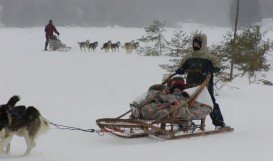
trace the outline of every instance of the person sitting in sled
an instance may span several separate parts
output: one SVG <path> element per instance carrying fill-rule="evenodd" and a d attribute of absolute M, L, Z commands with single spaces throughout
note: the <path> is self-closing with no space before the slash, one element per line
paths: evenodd
<path fill-rule="evenodd" d="M 160 84 L 152 85 L 147 92 L 139 97 L 132 103 L 130 105 L 132 112 L 132 117 L 141 119 L 154 120 L 163 117 L 166 119 L 170 119 L 173 117 L 169 114 L 174 108 L 178 108 L 175 113 L 175 118 L 186 120 L 197 120 L 205 118 L 212 111 L 212 107 L 208 105 L 197 102 L 195 102 L 189 107 L 187 103 L 188 97 L 182 93 L 186 86 L 181 80 L 177 80 L 175 77 L 168 86 Z"/>
<path fill-rule="evenodd" d="M 184 77 L 178 76 L 175 77 L 174 76 L 168 84 L 169 89 L 171 94 L 178 96 L 182 96 L 188 98 L 189 98 L 189 95 L 187 93 L 183 92 L 187 87 L 188 89 L 188 85 L 185 82 L 183 78 Z"/>

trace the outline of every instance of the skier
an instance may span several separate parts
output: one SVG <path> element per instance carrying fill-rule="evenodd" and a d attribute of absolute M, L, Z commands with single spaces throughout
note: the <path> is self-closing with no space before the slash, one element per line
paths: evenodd
<path fill-rule="evenodd" d="M 175 73 L 170 75 L 166 80 L 170 80 L 174 75 L 187 73 L 187 77 L 186 79 L 187 85 L 192 86 L 196 86 L 201 84 L 206 78 L 207 74 L 211 73 L 211 78 L 210 78 L 208 86 L 208 90 L 211 96 L 214 106 L 213 110 L 210 115 L 210 116 L 215 127 L 220 127 L 221 128 L 226 126 L 219 106 L 216 102 L 216 100 L 214 96 L 213 83 L 213 73 L 218 72 L 220 71 L 221 65 L 219 60 L 214 56 L 208 52 L 207 47 L 207 38 L 205 34 L 197 34 L 193 36 L 192 43 L 192 51 L 183 58 L 179 67 L 175 72 Z"/>
<path fill-rule="evenodd" d="M 60 34 L 57 30 L 55 26 L 53 25 L 53 21 L 51 20 L 48 21 L 50 22 L 46 25 L 45 30 L 46 41 L 45 44 L 45 49 L 43 50 L 47 51 L 48 44 L 49 42 L 49 38 L 50 40 L 53 36 L 53 32 L 54 32 L 58 35 L 60 35 Z"/>

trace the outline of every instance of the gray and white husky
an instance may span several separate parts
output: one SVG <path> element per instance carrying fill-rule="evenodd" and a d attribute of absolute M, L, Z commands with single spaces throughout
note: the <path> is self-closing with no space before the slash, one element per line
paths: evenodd
<path fill-rule="evenodd" d="M 7 104 L 1 105 L 0 108 L 0 154 L 9 153 L 10 149 L 10 143 L 14 135 L 21 136 L 25 138 L 25 141 L 27 145 L 27 149 L 24 154 L 25 155 L 29 155 L 32 149 L 32 148 L 36 146 L 36 140 L 39 135 L 45 132 L 49 129 L 49 123 L 42 117 L 40 113 L 35 107 L 31 106 L 27 107 L 23 106 L 15 106 L 16 103 L 20 100 L 20 96 L 15 96 L 11 97 Z"/>

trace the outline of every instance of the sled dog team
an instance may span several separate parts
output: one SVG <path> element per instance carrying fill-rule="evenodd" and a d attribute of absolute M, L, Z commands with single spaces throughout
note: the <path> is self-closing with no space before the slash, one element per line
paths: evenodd
<path fill-rule="evenodd" d="M 53 42 L 59 42 L 50 50 L 56 50 L 67 51 L 71 49 L 72 48 L 68 47 L 60 42 L 60 41 L 55 35 L 55 41 L 52 41 L 54 37 L 54 33 L 58 35 L 59 37 L 60 33 L 59 30 L 58 32 L 53 22 L 53 20 L 49 20 L 49 22 L 45 27 L 45 35 L 46 39 L 45 46 L 44 50 L 47 51 L 48 45 Z M 111 48 L 112 53 L 113 52 L 119 51 L 119 48 L 120 46 L 125 49 L 128 54 L 132 52 L 138 48 L 139 46 L 139 42 L 135 42 L 134 40 L 130 42 L 126 42 L 122 47 L 120 41 L 114 43 L 110 40 L 107 42 L 102 44 L 104 45 L 100 48 L 106 52 L 109 52 Z M 98 45 L 98 42 L 96 41 L 91 43 L 90 40 L 85 40 L 87 41 L 77 42 L 80 48 L 80 50 L 86 52 L 86 51 L 90 51 L 94 52 L 96 49 Z"/>
<path fill-rule="evenodd" d="M 121 42 L 119 41 L 114 43 L 110 40 L 102 44 L 101 50 L 105 50 L 103 51 L 108 52 L 111 50 L 113 52 L 119 51 L 120 46 L 121 47 L 126 50 L 126 53 L 130 53 L 137 49 L 139 46 L 139 42 L 136 42 L 133 40 L 129 42 L 123 43 L 125 44 L 121 46 Z M 85 40 L 87 41 L 78 42 L 79 47 L 82 52 L 90 51 L 94 52 L 98 46 L 98 41 L 97 41 L 90 43 L 90 40 Z"/>

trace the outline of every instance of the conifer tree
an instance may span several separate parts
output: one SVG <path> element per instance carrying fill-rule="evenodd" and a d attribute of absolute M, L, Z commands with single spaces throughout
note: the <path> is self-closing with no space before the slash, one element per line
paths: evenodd
<path fill-rule="evenodd" d="M 154 20 L 152 24 L 144 28 L 145 30 L 146 36 L 142 36 L 142 38 L 138 41 L 145 43 L 145 46 L 140 48 L 137 52 L 141 55 L 152 56 L 157 56 L 162 55 L 166 48 L 166 41 L 163 34 L 166 31 L 165 26 L 165 22 L 166 21 L 162 22 L 159 20 Z"/>
<path fill-rule="evenodd" d="M 190 52 L 191 48 L 191 39 L 190 35 L 187 35 L 184 31 L 180 30 L 181 31 L 174 31 L 173 36 L 169 42 L 167 42 L 167 55 L 173 57 L 183 57 L 185 54 Z"/>
<path fill-rule="evenodd" d="M 271 47 L 271 43 L 270 40 L 264 40 L 264 33 L 261 32 L 261 26 L 250 26 L 252 27 L 247 27 L 243 29 L 242 33 L 238 36 L 238 40 L 237 44 L 238 48 L 236 52 L 234 62 L 237 66 L 238 70 L 241 71 L 242 76 L 243 75 L 247 75 L 249 79 L 249 83 L 251 83 L 255 82 L 257 77 L 256 73 L 259 72 L 265 71 L 269 71 L 270 64 L 268 64 L 266 56 L 269 54 L 269 51 Z"/>

